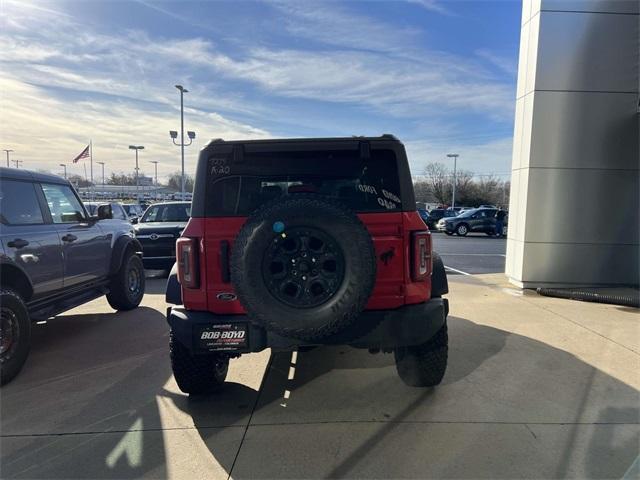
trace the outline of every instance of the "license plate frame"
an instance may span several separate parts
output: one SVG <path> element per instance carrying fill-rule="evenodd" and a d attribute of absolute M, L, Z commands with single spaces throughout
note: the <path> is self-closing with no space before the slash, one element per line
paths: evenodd
<path fill-rule="evenodd" d="M 197 334 L 196 340 L 200 349 L 211 351 L 247 351 L 249 343 L 249 327 L 248 323 L 238 322 L 231 323 L 201 326 L 196 330 Z"/>

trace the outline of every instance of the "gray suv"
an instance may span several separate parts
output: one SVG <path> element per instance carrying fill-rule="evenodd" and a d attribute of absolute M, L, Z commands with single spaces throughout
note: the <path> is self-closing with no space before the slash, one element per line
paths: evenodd
<path fill-rule="evenodd" d="M 113 218 L 110 204 L 99 205 L 95 215 L 89 215 L 71 184 L 60 177 L 23 170 L 0 168 L 0 384 L 5 384 L 17 375 L 26 360 L 30 345 L 31 322 L 43 320 L 106 294 L 109 303 L 115 310 L 129 310 L 138 306 L 144 294 L 145 280 L 141 257 L 142 247 L 134 237 L 131 223 Z"/>

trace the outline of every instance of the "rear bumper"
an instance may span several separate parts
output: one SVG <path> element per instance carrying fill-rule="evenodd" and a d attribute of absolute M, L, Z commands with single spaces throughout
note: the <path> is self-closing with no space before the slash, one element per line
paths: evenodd
<path fill-rule="evenodd" d="M 390 349 L 397 347 L 422 344 L 430 339 L 445 323 L 449 308 L 447 299 L 436 298 L 424 303 L 405 306 L 394 310 L 366 311 L 360 315 L 359 322 L 374 322 L 378 325 L 366 335 L 348 340 L 311 343 L 294 338 L 284 337 L 268 331 L 258 325 L 251 323 L 247 315 L 219 315 L 208 312 L 186 310 L 183 306 L 168 307 L 167 319 L 175 338 L 193 353 L 207 353 L 214 350 L 201 348 L 198 336 L 204 327 L 209 327 L 213 325 L 240 324 L 246 325 L 248 338 L 247 347 L 230 352 L 226 349 L 225 353 L 244 353 L 257 352 L 269 348 L 280 350 L 292 350 L 301 346 L 325 344 L 347 344 L 357 348 Z"/>

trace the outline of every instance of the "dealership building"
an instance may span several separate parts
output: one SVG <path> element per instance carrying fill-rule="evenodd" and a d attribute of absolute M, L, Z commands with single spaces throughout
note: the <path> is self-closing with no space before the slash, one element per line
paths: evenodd
<path fill-rule="evenodd" d="M 640 246 L 639 132 L 640 104 L 639 2 L 635 0 L 525 0 L 523 6 L 513 153 L 506 272 L 511 282 L 522 287 L 557 287 L 619 285 L 635 285 L 639 284 Z"/>

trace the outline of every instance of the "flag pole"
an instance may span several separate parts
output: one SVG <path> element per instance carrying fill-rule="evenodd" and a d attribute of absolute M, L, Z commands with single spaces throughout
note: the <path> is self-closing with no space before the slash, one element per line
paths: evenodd
<path fill-rule="evenodd" d="M 90 140 L 90 165 L 91 185 L 91 199 L 95 201 L 94 194 L 93 175 L 93 164 L 92 145 L 92 140 Z"/>

